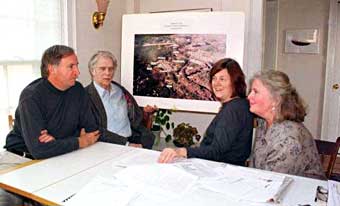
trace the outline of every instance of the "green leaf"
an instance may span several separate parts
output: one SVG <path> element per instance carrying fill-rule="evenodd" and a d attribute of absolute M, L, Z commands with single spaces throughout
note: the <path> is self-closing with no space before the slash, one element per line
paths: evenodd
<path fill-rule="evenodd" d="M 169 142 L 171 140 L 171 136 L 172 135 L 168 134 L 165 139 L 166 142 Z"/>
<path fill-rule="evenodd" d="M 155 120 L 155 123 L 160 124 L 161 122 L 160 118 L 157 117 Z"/>
<path fill-rule="evenodd" d="M 165 113 L 161 111 L 159 113 L 159 117 L 162 118 L 163 117 Z"/>

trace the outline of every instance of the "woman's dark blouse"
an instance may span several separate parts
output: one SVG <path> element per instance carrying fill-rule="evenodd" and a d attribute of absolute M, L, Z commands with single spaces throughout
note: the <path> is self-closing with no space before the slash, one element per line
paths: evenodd
<path fill-rule="evenodd" d="M 212 121 L 206 131 L 206 133 L 199 147 L 187 148 L 187 157 L 190 158 L 194 157 L 239 165 L 245 165 L 245 161 L 249 156 L 251 151 L 253 128 L 253 116 L 249 109 L 249 104 L 247 100 L 243 98 L 236 98 L 223 104 L 220 111 Z"/>

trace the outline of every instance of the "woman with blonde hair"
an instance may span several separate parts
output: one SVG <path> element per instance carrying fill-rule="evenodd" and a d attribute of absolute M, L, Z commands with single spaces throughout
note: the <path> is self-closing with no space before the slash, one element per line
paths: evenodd
<path fill-rule="evenodd" d="M 295 175 L 324 179 L 325 177 L 315 143 L 311 134 L 302 122 L 303 122 L 306 115 L 306 109 L 302 100 L 296 90 L 291 84 L 287 75 L 280 71 L 269 70 L 264 72 L 257 73 L 250 82 L 251 88 L 248 98 L 250 103 L 250 111 L 259 116 L 258 126 L 256 130 L 254 150 L 251 165 L 256 168 Z"/>

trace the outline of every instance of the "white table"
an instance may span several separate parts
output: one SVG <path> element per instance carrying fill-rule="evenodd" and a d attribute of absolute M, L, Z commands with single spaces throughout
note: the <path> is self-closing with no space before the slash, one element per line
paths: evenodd
<path fill-rule="evenodd" d="M 156 163 L 159 152 L 151 150 L 147 150 L 118 145 L 99 142 L 89 147 L 56 157 L 44 160 L 39 162 L 13 171 L 0 176 L 0 187 L 35 200 L 48 205 L 62 205 L 64 200 L 78 192 L 82 188 L 94 177 L 99 174 L 108 177 L 124 168 L 118 166 L 113 167 L 114 163 L 131 158 L 137 162 L 143 161 L 147 155 L 149 163 Z M 315 205 L 314 200 L 316 188 L 319 185 L 327 187 L 327 181 L 322 181 L 303 177 L 291 176 L 294 180 L 289 186 L 280 205 L 289 206 L 294 206 L 308 204 Z M 200 189 L 195 187 L 195 192 L 189 196 L 176 201 L 172 201 L 169 205 L 196 205 L 249 205 L 249 204 L 233 202 L 225 199 L 223 195 Z M 273 205 L 269 203 L 264 204 L 255 204 L 258 205 Z M 143 205 L 142 202 L 136 205 Z"/>

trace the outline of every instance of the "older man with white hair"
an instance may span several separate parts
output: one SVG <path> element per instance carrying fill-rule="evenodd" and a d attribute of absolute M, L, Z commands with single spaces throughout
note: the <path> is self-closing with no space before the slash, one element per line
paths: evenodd
<path fill-rule="evenodd" d="M 105 137 L 114 143 L 127 145 L 137 147 L 151 148 L 155 138 L 152 132 L 145 127 L 142 123 L 143 117 L 143 110 L 138 105 L 136 101 L 130 93 L 122 86 L 113 80 L 114 74 L 117 67 L 117 60 L 111 52 L 107 51 L 98 51 L 89 60 L 88 66 L 93 82 L 85 88 L 89 94 L 92 102 L 92 108 L 101 131 Z M 143 109 L 146 111 L 151 112 L 156 108 L 148 106 Z"/>

